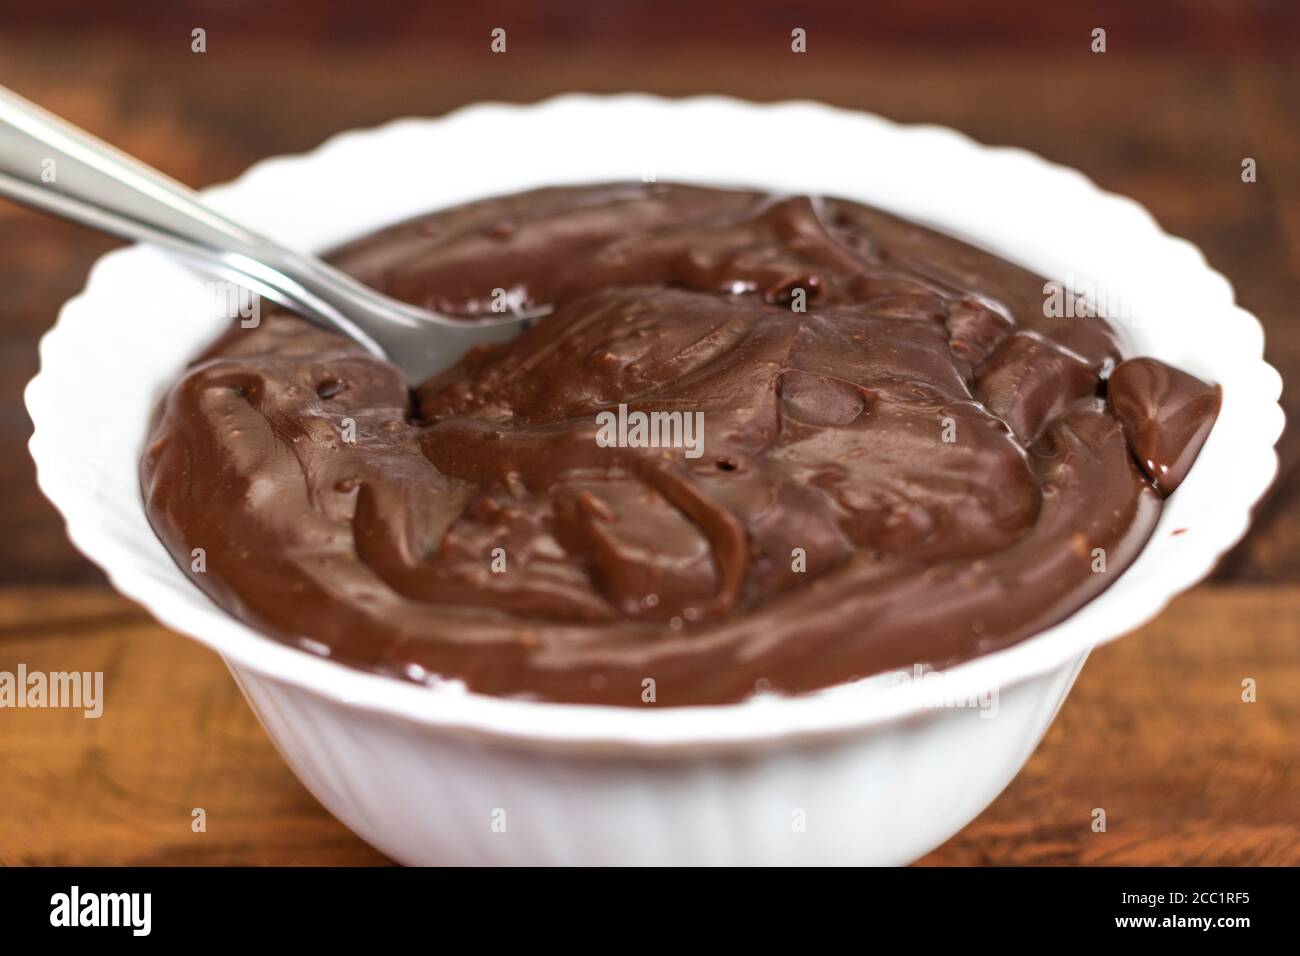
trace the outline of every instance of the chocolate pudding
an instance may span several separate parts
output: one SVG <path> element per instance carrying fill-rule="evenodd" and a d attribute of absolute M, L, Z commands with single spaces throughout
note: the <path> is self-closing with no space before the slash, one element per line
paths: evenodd
<path fill-rule="evenodd" d="M 1219 389 L 1150 358 L 1128 358 L 1104 318 L 1047 315 L 1044 279 L 956 239 L 851 201 L 672 185 L 638 184 L 542 189 L 421 216 L 345 246 L 329 258 L 364 282 L 408 302 L 471 318 L 505 308 L 554 307 L 512 342 L 477 349 L 431 380 L 416 384 L 348 340 L 275 310 L 253 328 L 233 327 L 192 365 L 161 404 L 141 469 L 149 519 L 176 561 L 219 606 L 277 639 L 352 666 L 420 682 L 459 681 L 476 692 L 538 700 L 649 706 L 732 703 L 760 691 L 797 694 L 900 668 L 944 667 L 1009 646 L 1065 618 L 1108 587 L 1136 557 L 1216 419 Z"/>

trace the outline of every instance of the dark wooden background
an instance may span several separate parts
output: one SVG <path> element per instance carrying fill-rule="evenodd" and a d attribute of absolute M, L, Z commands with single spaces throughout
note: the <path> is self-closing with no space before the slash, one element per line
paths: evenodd
<path fill-rule="evenodd" d="M 539 4 L 520 0 L 481 4 L 302 2 L 17 3 L 0 0 L 0 82 L 196 187 L 227 180 L 263 156 L 310 149 L 333 133 L 406 115 L 435 115 L 482 98 L 526 102 L 564 91 L 720 92 L 755 99 L 812 98 L 901 120 L 954 125 L 984 142 L 1022 146 L 1086 172 L 1103 187 L 1140 199 L 1167 229 L 1197 243 L 1266 326 L 1269 359 L 1291 382 L 1300 372 L 1300 5 L 1282 0 L 1040 4 L 941 0 L 805 5 L 764 2 Z M 110 702 L 103 720 L 86 722 L 55 711 L 0 711 L 0 862 L 378 862 L 378 857 L 324 814 L 278 760 L 215 656 L 163 630 L 105 588 L 103 576 L 68 545 L 57 515 L 35 488 L 21 388 L 36 370 L 36 341 L 113 241 L 0 202 L 0 668 L 104 669 Z M 1249 536 L 1205 583 L 1144 632 L 1097 653 L 1048 738 L 1018 780 L 981 819 L 926 860 L 935 863 L 1300 863 L 1300 436 L 1292 429 L 1280 444 L 1282 471 Z M 206 807 L 214 824 L 199 838 L 189 832 L 189 811 Z M 1088 814 L 1096 806 L 1111 807 L 1109 833 L 1091 834 Z M 1240 703 L 1240 680 L 1259 680 L 1259 703 Z M 507 54 L 489 53 L 490 30 L 507 29 Z M 792 28 L 808 30 L 808 53 L 789 52 Z M 1094 26 L 1108 30 L 1105 55 L 1088 49 Z M 1245 156 L 1258 161 L 1258 183 L 1240 181 Z M 207 30 L 207 53 L 191 53 L 190 33 Z M 1300 420 L 1300 401 L 1289 391 L 1282 400 L 1291 421 Z"/>

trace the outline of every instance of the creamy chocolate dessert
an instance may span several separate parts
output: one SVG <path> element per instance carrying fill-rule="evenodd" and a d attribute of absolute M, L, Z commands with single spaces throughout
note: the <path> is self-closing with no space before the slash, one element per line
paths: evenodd
<path fill-rule="evenodd" d="M 651 706 L 730 703 L 762 691 L 801 693 L 916 664 L 941 668 L 1016 643 L 1069 615 L 1109 586 L 1145 545 L 1167 496 L 1185 477 L 1219 410 L 1219 388 L 1149 358 L 1124 358 L 1116 333 L 1102 318 L 1046 315 L 1044 279 L 957 240 L 854 202 L 682 186 L 632 184 L 534 190 L 419 217 L 346 246 L 330 258 L 365 282 L 406 301 L 465 316 L 551 304 L 553 312 L 507 344 L 479 348 L 428 382 L 413 383 L 351 342 L 277 310 L 251 329 L 234 327 L 195 362 L 161 405 L 141 470 L 150 521 L 181 567 L 224 609 L 278 639 L 353 666 L 420 682 L 459 681 L 475 691 L 537 700 Z"/>

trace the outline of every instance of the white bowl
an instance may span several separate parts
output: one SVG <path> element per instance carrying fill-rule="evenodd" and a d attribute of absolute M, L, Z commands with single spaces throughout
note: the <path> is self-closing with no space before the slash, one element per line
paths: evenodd
<path fill-rule="evenodd" d="M 1166 505 L 1153 538 L 1135 563 L 1100 597 L 1041 635 L 945 672 L 939 697 L 964 702 L 995 691 L 996 709 L 937 705 L 934 683 L 870 680 L 816 694 L 705 708 L 640 709 L 533 703 L 423 687 L 353 670 L 270 640 L 219 609 L 186 579 L 153 534 L 142 507 L 137 468 L 153 406 L 191 357 L 224 326 L 203 279 L 148 247 L 131 247 L 103 257 L 41 345 L 41 372 L 26 389 L 40 486 L 66 517 L 70 538 L 128 595 L 166 624 L 221 653 L 287 762 L 324 805 L 375 848 L 406 863 L 907 863 L 941 843 L 978 814 L 1015 775 L 1051 722 L 1092 646 L 1131 632 L 1204 575 L 1247 528 L 1250 511 L 1277 471 L 1280 378 L 1262 359 L 1262 330 L 1193 245 L 1164 234 L 1145 210 L 1131 200 L 1101 192 L 1082 175 L 1020 150 L 984 147 L 949 129 L 911 126 L 811 103 L 756 105 L 716 97 L 671 101 L 642 96 L 566 96 L 533 106 L 477 105 L 436 120 L 407 120 L 335 137 L 308 155 L 270 159 L 206 195 L 217 208 L 292 245 L 319 249 L 421 211 L 539 185 L 644 178 L 828 194 L 871 203 L 941 228 L 1051 277 L 1102 290 L 1142 321 L 1126 323 L 1135 353 L 1155 356 L 1224 386 L 1222 413 L 1190 475 Z"/>

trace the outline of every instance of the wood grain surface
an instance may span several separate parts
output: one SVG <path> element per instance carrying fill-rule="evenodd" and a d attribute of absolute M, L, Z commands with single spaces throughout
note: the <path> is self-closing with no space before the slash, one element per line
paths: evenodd
<path fill-rule="evenodd" d="M 1206 586 L 1180 599 L 1152 625 L 1094 653 L 1041 746 L 1011 786 L 972 824 L 922 861 L 926 864 L 1143 864 L 1179 865 L 1300 864 L 1300 617 L 1300 588 Z M 103 714 L 95 720 L 71 710 L 11 710 L 0 715 L 0 864 L 383 864 L 387 861 L 338 824 L 299 784 L 261 730 L 218 656 L 162 628 L 128 601 L 97 588 L 0 593 L 0 640 L 10 661 L 24 661 L 31 670 L 104 671 Z M 196 807 L 206 813 L 206 832 L 193 833 L 190 820 Z M 1257 701 L 1242 701 L 1242 680 L 1256 679 Z M 1091 829 L 1096 807 L 1106 810 L 1106 832 Z"/>
<path fill-rule="evenodd" d="M 719 13 L 668 23 L 641 4 L 623 21 L 605 4 L 581 4 L 585 14 L 539 15 L 512 1 L 490 15 L 512 17 L 509 54 L 491 56 L 479 18 L 440 24 L 407 2 L 383 30 L 326 0 L 260 22 L 204 4 L 168 3 L 121 14 L 60 1 L 0 11 L 0 81 L 193 186 L 225 181 L 264 156 L 311 149 L 331 134 L 405 115 L 437 115 L 482 98 L 526 102 L 568 90 L 732 94 L 758 100 L 805 98 L 960 128 L 983 142 L 1021 146 L 1084 171 L 1103 187 L 1138 198 L 1168 230 L 1197 243 L 1266 327 L 1268 357 L 1288 381 L 1300 376 L 1300 21 L 1286 4 L 1146 4 L 1100 9 L 1083 3 L 1054 18 L 1036 19 L 1037 4 L 1018 3 L 993 22 L 939 29 L 895 3 L 877 16 L 812 22 L 807 56 L 789 54 L 789 17 L 771 3 L 735 31 Z M 57 515 L 35 488 L 20 390 L 37 368 L 36 340 L 113 241 L 0 202 L 0 669 L 105 670 L 107 709 L 98 721 L 59 711 L 0 711 L 0 863 L 386 863 L 327 815 L 297 783 L 267 741 L 218 658 L 167 631 L 106 588 L 102 574 L 70 548 Z M 1281 474 L 1248 536 L 1213 576 L 1142 632 L 1097 652 L 1037 754 L 995 805 L 924 863 L 1300 864 L 1300 436 L 1294 428 L 1281 440 Z M 1109 26 L 1109 52 L 1090 54 L 1086 38 L 1092 22 Z M 208 53 L 190 52 L 190 27 L 208 26 Z M 1258 680 L 1259 702 L 1239 700 L 1244 676 Z M 208 832 L 191 833 L 191 810 L 207 810 Z M 1107 833 L 1089 829 L 1095 807 L 1107 810 Z M 1258 182 L 1242 183 L 1241 161 L 1257 161 Z M 1290 421 L 1300 420 L 1300 397 L 1282 398 Z M 503 162 L 526 161 L 527 147 L 504 149 Z M 954 17 L 959 4 L 927 4 Z"/>

